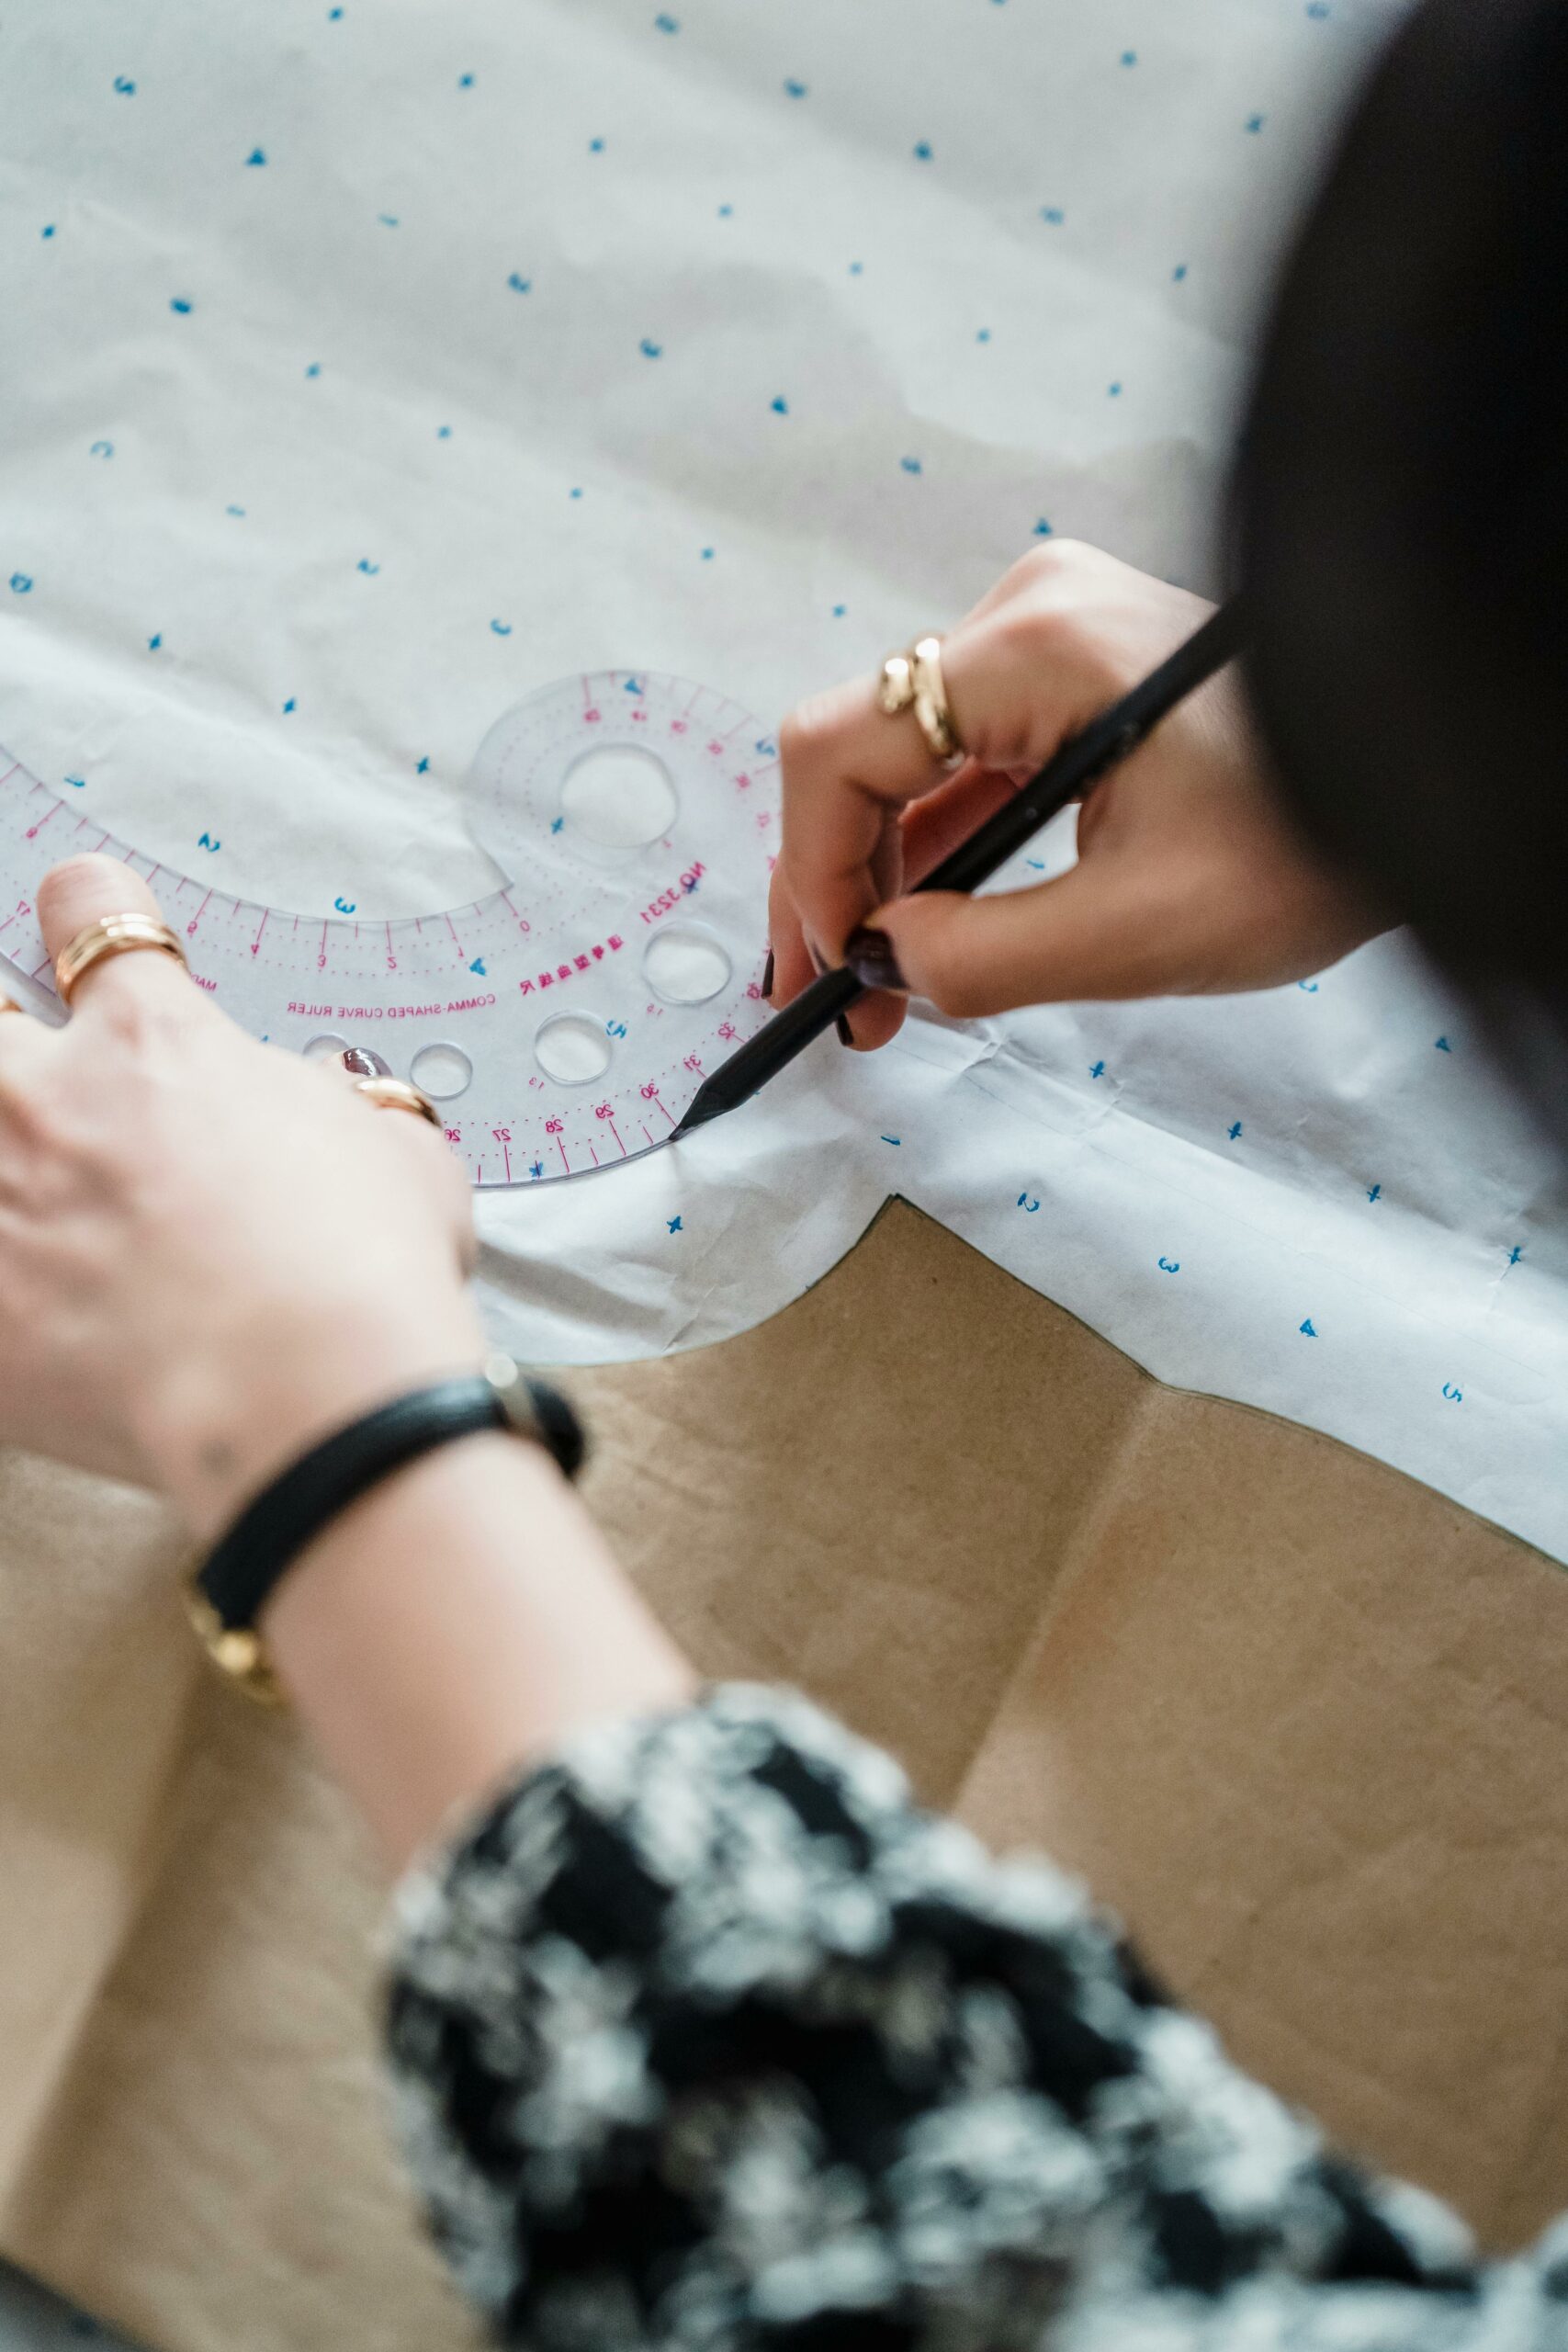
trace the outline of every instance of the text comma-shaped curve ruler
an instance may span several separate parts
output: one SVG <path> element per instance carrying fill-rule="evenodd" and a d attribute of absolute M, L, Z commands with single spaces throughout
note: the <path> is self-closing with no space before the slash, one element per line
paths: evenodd
<path fill-rule="evenodd" d="M 666 1140 L 707 1074 L 770 1017 L 761 992 L 768 880 L 778 842 L 778 749 L 751 715 L 714 691 L 653 673 L 614 671 L 558 681 L 508 711 L 481 745 L 467 786 L 469 828 L 506 876 L 505 887 L 468 906 L 383 922 L 342 910 L 323 918 L 262 906 L 155 864 L 0 754 L 0 961 L 37 989 L 52 987 L 35 914 L 39 881 L 51 865 L 77 851 L 103 849 L 146 876 L 185 943 L 194 978 L 239 1023 L 279 1047 L 324 1054 L 350 1043 L 369 1046 L 437 1100 L 448 1135 L 477 1186 L 525 1184 L 586 1173 L 635 1157 Z"/>

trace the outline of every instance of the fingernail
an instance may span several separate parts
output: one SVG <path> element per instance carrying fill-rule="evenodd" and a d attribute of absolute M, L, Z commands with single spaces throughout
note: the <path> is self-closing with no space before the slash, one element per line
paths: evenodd
<path fill-rule="evenodd" d="M 824 976 L 829 967 L 814 944 L 808 940 L 806 944 L 814 967 L 818 977 Z"/>
<path fill-rule="evenodd" d="M 908 984 L 898 965 L 892 941 L 883 931 L 863 925 L 851 933 L 845 947 L 845 963 L 858 979 L 867 988 L 908 993 Z"/>
<path fill-rule="evenodd" d="M 761 991 L 764 1000 L 771 1000 L 773 986 L 774 973 L 774 953 L 770 947 L 767 956 L 762 976 Z"/>
<path fill-rule="evenodd" d="M 835 1025 L 840 1041 L 842 1046 L 852 1048 L 854 1045 L 853 1034 L 848 1020 L 842 1013 L 836 1017 Z"/>
<path fill-rule="evenodd" d="M 340 1058 L 343 1067 L 350 1075 L 357 1078 L 375 1077 L 386 1077 L 391 1075 L 390 1065 L 372 1049 L 352 1046 L 343 1052 Z"/>

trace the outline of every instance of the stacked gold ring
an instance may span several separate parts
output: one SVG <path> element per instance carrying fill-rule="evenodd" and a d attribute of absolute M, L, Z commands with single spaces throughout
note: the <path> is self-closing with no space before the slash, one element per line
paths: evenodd
<path fill-rule="evenodd" d="M 69 1007 L 84 976 L 98 962 L 127 952 L 153 951 L 170 956 L 185 969 L 188 968 L 183 944 L 170 927 L 157 919 L 140 913 L 120 913 L 101 917 L 77 933 L 55 961 L 55 984 L 62 1001 Z"/>
<path fill-rule="evenodd" d="M 941 659 L 941 639 L 930 635 L 916 641 L 907 652 L 892 654 L 883 662 L 878 691 L 879 707 L 891 717 L 911 709 L 933 759 L 946 763 L 962 755 L 964 749 L 947 696 Z"/>
<path fill-rule="evenodd" d="M 433 1102 L 415 1085 L 390 1076 L 373 1076 L 355 1080 L 355 1089 L 378 1108 L 398 1110 L 413 1114 L 444 1132 L 445 1122 Z"/>

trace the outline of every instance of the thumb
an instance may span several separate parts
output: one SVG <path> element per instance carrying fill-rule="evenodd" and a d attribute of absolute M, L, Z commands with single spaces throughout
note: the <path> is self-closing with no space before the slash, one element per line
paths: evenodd
<path fill-rule="evenodd" d="M 1156 878 L 1135 876 L 1090 861 L 1053 880 L 1024 889 L 976 898 L 951 892 L 920 893 L 892 902 L 874 915 L 866 929 L 883 933 L 906 987 L 950 1015 L 964 1019 L 1047 1001 L 1111 1000 L 1163 993 L 1171 984 L 1169 910 Z M 863 930 L 852 940 L 847 960 L 858 969 Z M 890 982 L 886 962 L 867 975 L 885 989 Z"/>
<path fill-rule="evenodd" d="M 38 912 L 43 944 L 55 961 L 84 929 L 106 917 L 132 914 L 161 923 L 162 912 L 147 883 L 118 860 L 91 853 L 73 858 L 52 868 L 42 879 L 38 893 Z M 106 958 L 83 976 L 73 1002 L 73 1012 L 88 1006 L 115 1010 L 162 1003 L 186 1010 L 197 1000 L 178 959 L 165 953 L 139 952 Z"/>

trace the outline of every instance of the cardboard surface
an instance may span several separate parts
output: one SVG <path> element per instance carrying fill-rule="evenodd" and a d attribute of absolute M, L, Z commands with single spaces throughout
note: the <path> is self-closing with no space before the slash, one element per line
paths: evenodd
<path fill-rule="evenodd" d="M 1101 1339 L 899 1202 L 830 1276 L 765 1327 L 705 1351 L 573 1375 L 598 1443 L 588 1497 L 632 1571 L 705 1672 L 794 1679 L 904 1758 L 923 1792 L 1000 1842 L 1046 1845 L 1121 1909 L 1159 1972 L 1219 2023 L 1237 2054 L 1366 2153 L 1454 2198 L 1494 2243 L 1517 2241 L 1568 2199 L 1568 2103 L 1556 2034 L 1568 1932 L 1568 1578 L 1537 1554 L 1381 1464 L 1244 1408 L 1160 1387 Z M 356 1828 L 289 1726 L 242 1706 L 206 1674 L 170 1587 L 167 1530 L 145 1501 L 13 1457 L 0 1460 L 0 1879 L 10 1931 L 0 1950 L 0 2245 L 17 2261 L 166 2352 L 446 2351 L 474 2334 L 416 2228 L 383 2132 L 372 2019 L 378 1883 Z"/>

